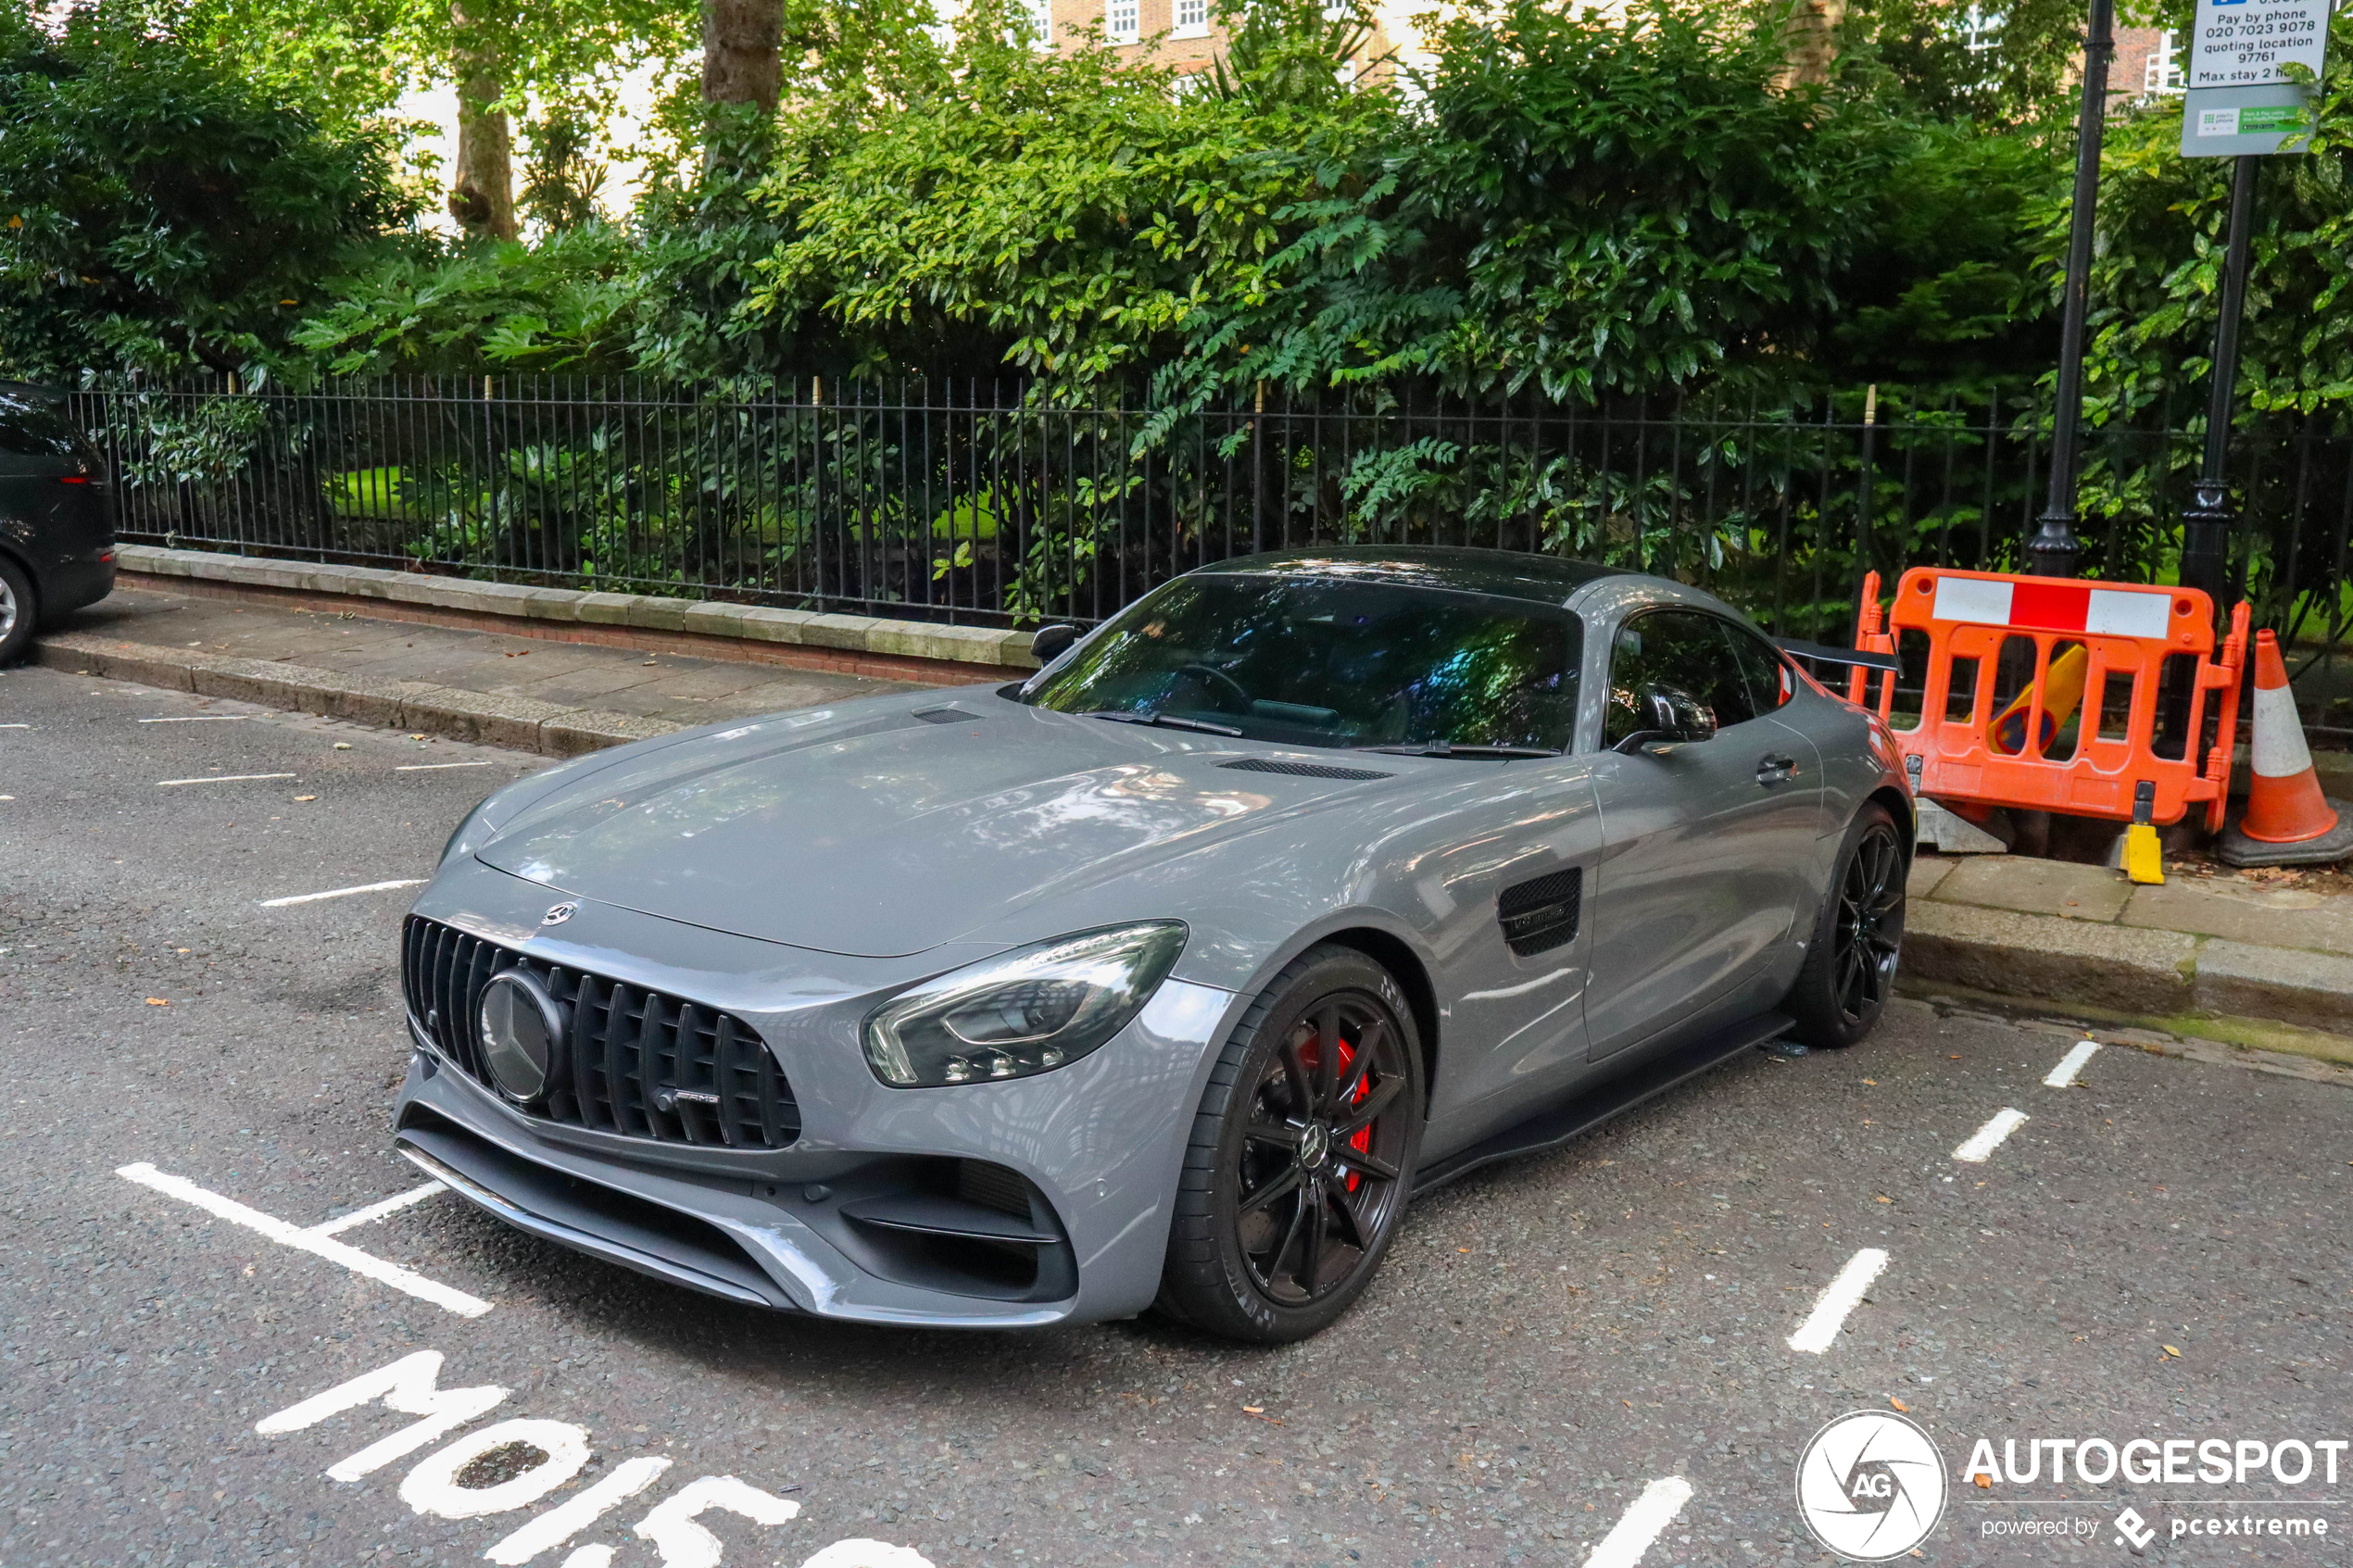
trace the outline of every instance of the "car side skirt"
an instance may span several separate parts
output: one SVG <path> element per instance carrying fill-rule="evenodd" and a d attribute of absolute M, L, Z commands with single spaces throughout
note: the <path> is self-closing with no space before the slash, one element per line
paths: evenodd
<path fill-rule="evenodd" d="M 1557 1148 L 1620 1114 L 1781 1035 L 1793 1022 L 1780 1012 L 1766 1012 L 1737 1022 L 1667 1054 L 1650 1059 L 1563 1103 L 1442 1159 L 1416 1173 L 1414 1193 L 1416 1198 L 1486 1165 Z"/>

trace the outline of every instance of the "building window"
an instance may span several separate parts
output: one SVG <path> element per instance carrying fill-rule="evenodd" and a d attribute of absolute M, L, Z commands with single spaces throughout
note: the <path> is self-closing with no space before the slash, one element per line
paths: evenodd
<path fill-rule="evenodd" d="M 1106 0 L 1105 14 L 1106 31 L 1111 43 L 1131 45 L 1139 41 L 1139 0 Z"/>
<path fill-rule="evenodd" d="M 2182 58 L 2181 33 L 2174 30 L 2163 30 L 2147 57 L 2145 71 L 2145 92 L 2155 94 L 2181 94 L 2185 90 L 2186 81 Z"/>
<path fill-rule="evenodd" d="M 1016 0 L 1010 9 L 1013 24 L 1009 29 L 1008 43 L 1026 42 L 1035 51 L 1047 52 L 1053 50 L 1051 0 Z"/>
<path fill-rule="evenodd" d="M 1208 0 L 1175 0 L 1173 35 L 1177 38 L 1196 38 L 1207 36 L 1209 31 Z"/>
<path fill-rule="evenodd" d="M 1967 7 L 1959 19 L 1959 31 L 1966 48 L 1969 53 L 1984 53 L 1999 47 L 2003 16 L 1997 11 L 1990 11 L 1979 5 L 1973 4 Z"/>

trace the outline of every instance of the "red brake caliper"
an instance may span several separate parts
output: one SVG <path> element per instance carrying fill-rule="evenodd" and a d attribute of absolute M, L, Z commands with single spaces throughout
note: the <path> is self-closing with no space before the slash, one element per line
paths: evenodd
<path fill-rule="evenodd" d="M 1372 1130 L 1368 1123 L 1348 1140 L 1348 1147 L 1360 1154 L 1368 1154 Z M 1338 1073 L 1348 1073 L 1355 1052 L 1343 1039 L 1337 1042 Z M 1352 1108 L 1362 1103 L 1369 1097 L 1369 1083 L 1359 1082 L 1350 1102 Z M 1356 1190 L 1362 1179 L 1359 1172 L 1350 1171 L 1346 1179 L 1346 1187 L 1351 1193 Z"/>

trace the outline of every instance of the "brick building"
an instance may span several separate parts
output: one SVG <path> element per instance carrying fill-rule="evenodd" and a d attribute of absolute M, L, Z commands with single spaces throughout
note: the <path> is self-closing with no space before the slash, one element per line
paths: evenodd
<path fill-rule="evenodd" d="M 1025 7 L 1039 38 L 1051 38 L 1055 48 L 1070 48 L 1083 29 L 1098 26 L 1106 43 L 1186 73 L 1205 69 L 1226 46 L 1226 29 L 1217 19 L 1213 0 L 1027 0 Z M 1377 0 L 1372 6 L 1374 31 L 1365 51 L 1367 58 L 1395 57 L 1418 63 L 1424 57 L 1411 18 L 1430 9 L 1429 0 Z"/>
<path fill-rule="evenodd" d="M 1053 47 L 1068 48 L 1087 27 L 1099 27 L 1107 44 L 1188 73 L 1205 69 L 1225 47 L 1226 31 L 1215 16 L 1214 0 L 1027 0 L 1025 6 L 1038 39 L 1051 39 Z M 2183 91 L 2183 37 L 2172 29 L 2118 28 L 2117 52 L 2109 73 L 2110 107 Z M 1373 0 L 1374 32 L 1366 47 L 1367 58 L 1393 57 L 1401 63 L 1418 66 L 1430 62 L 1413 19 L 1430 10 L 1430 0 Z M 1972 5 L 1957 21 L 1971 36 L 1991 39 L 1998 23 Z M 1825 9 L 1843 12 L 1843 6 L 1831 0 Z"/>

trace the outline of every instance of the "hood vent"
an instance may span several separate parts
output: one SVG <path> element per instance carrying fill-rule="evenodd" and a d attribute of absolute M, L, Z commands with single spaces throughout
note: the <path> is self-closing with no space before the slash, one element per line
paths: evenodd
<path fill-rule="evenodd" d="M 913 710 L 911 716 L 925 722 L 935 724 L 950 724 L 981 721 L 983 716 L 964 710 L 951 704 Z"/>
<path fill-rule="evenodd" d="M 1517 957 L 1532 956 L 1572 942 L 1578 935 L 1581 898 L 1581 868 L 1570 868 L 1505 888 L 1498 899 L 1499 922 L 1508 947 Z"/>
<path fill-rule="evenodd" d="M 1388 772 L 1329 765 L 1246 758 L 1217 765 L 1224 769 L 1346 781 L 1362 781 L 1376 780 L 1394 776 Z"/>

